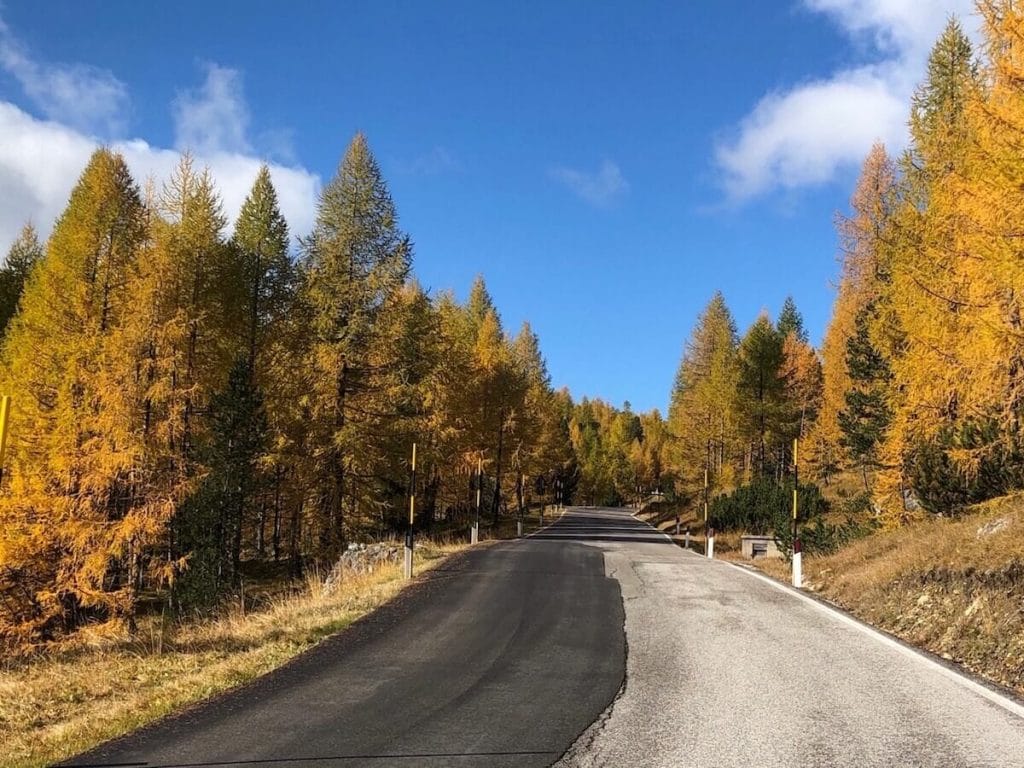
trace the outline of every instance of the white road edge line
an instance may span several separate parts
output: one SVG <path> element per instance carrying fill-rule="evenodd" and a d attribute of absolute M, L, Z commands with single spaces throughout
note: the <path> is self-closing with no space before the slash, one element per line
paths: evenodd
<path fill-rule="evenodd" d="M 532 537 L 552 527 L 563 518 L 570 507 L 563 507 L 562 511 L 553 521 L 542 527 L 534 531 L 523 536 L 519 540 Z"/>
<path fill-rule="evenodd" d="M 852 627 L 909 657 L 913 658 L 1010 713 L 1024 720 L 1024 705 L 985 686 L 962 673 L 933 659 L 925 653 L 901 642 L 881 631 L 851 616 L 840 610 L 812 598 L 795 589 L 747 567 L 724 560 L 720 562 L 761 581 L 814 607 L 838 621 Z M 630 513 L 634 518 L 657 530 L 646 521 L 640 520 L 635 513 Z M 662 532 L 667 538 L 672 539 Z"/>
<path fill-rule="evenodd" d="M 649 527 L 657 533 L 663 536 L 667 539 L 674 544 L 675 542 L 673 538 L 669 535 L 662 531 L 656 528 L 647 521 L 646 520 L 642 520 L 638 517 L 636 512 L 631 512 L 630 515 L 639 522 Z"/>
<path fill-rule="evenodd" d="M 743 566 L 726 561 L 720 561 L 739 571 L 764 582 L 776 589 L 786 593 L 814 607 L 838 621 L 852 627 L 907 656 L 916 660 L 938 672 L 969 690 L 1018 717 L 1024 719 L 1024 706 L 1017 702 L 973 680 L 962 673 L 939 662 L 922 652 L 899 641 L 885 633 L 839 610 L 812 598 L 769 577 Z"/>

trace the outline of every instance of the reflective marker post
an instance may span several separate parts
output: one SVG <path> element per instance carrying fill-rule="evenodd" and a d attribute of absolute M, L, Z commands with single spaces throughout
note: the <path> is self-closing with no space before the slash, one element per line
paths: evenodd
<path fill-rule="evenodd" d="M 801 544 L 798 533 L 798 523 L 797 519 L 798 513 L 798 439 L 793 440 L 793 455 L 794 469 L 793 473 L 794 483 L 792 507 L 792 584 L 799 589 L 802 585 L 802 557 Z"/>
<path fill-rule="evenodd" d="M 10 396 L 4 396 L 0 397 L 0 484 L 2 484 L 3 475 L 3 471 L 5 463 L 7 438 L 8 434 L 11 400 Z"/>
<path fill-rule="evenodd" d="M 521 538 L 523 536 L 524 516 L 524 496 L 525 476 L 520 473 L 518 477 L 516 490 L 517 494 L 518 511 L 517 526 L 517 537 Z"/>
<path fill-rule="evenodd" d="M 482 458 L 478 458 L 478 462 L 476 476 L 476 497 L 475 516 L 473 524 L 471 528 L 471 544 L 477 544 L 479 539 L 479 525 L 481 506 L 482 482 Z"/>
<path fill-rule="evenodd" d="M 710 559 L 714 559 L 714 539 L 715 535 L 713 527 L 709 527 L 709 468 L 707 463 L 704 472 L 704 518 L 706 541 L 706 557 Z M 708 452 L 710 455 L 710 442 Z"/>

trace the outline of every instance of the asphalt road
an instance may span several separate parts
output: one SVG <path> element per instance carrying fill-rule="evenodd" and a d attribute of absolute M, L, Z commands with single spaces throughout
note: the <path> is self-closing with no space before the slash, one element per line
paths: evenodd
<path fill-rule="evenodd" d="M 608 572 L 620 583 L 625 607 L 628 650 L 627 677 L 621 696 L 575 744 L 560 766 L 649 766 L 799 768 L 932 766 L 936 768 L 1021 768 L 1024 764 L 1024 706 L 843 615 L 756 574 L 664 544 L 602 541 Z M 614 520 L 623 512 L 600 513 Z"/>
<path fill-rule="evenodd" d="M 275 673 L 234 692 L 67 763 L 80 766 L 350 766 L 599 766 L 788 767 L 805 766 L 987 768 L 1024 766 L 1024 706 L 813 601 L 741 569 L 682 550 L 624 510 L 577 509 L 528 539 L 477 548 L 431 573 L 395 601 Z"/>
<path fill-rule="evenodd" d="M 396 600 L 277 671 L 234 692 L 69 761 L 66 765 L 139 766 L 449 766 L 551 766 L 615 698 L 624 677 L 623 605 L 616 580 L 606 577 L 601 550 L 577 543 L 540 537 L 481 546 L 430 572 Z"/>

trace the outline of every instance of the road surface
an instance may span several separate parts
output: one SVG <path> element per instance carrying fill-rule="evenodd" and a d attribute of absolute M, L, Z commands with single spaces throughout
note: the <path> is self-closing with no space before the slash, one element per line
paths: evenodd
<path fill-rule="evenodd" d="M 499 766 L 886 766 L 1024 766 L 1024 707 L 817 604 L 733 566 L 685 552 L 623 510 L 575 508 L 550 527 L 526 539 L 479 547 L 436 569 L 392 603 L 278 671 L 246 687 L 67 762 L 77 766 Z"/>

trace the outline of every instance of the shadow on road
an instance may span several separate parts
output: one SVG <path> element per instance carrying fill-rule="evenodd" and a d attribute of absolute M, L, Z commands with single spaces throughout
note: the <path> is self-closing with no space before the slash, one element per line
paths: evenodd
<path fill-rule="evenodd" d="M 353 760 L 431 760 L 490 757 L 548 756 L 557 757 L 562 752 L 546 751 L 493 751 L 442 753 L 395 753 L 374 755 L 370 754 L 357 754 L 326 756 L 267 758 L 228 761 L 156 763 L 143 762 L 61 763 L 62 768 L 215 768 L 219 766 L 244 766 L 304 763 L 339 762 Z"/>
<path fill-rule="evenodd" d="M 550 526 L 532 535 L 530 539 L 588 542 L 648 543 L 672 545 L 673 541 L 649 525 L 638 520 L 624 510 L 593 510 L 576 508 L 567 511 L 565 515 Z"/>

